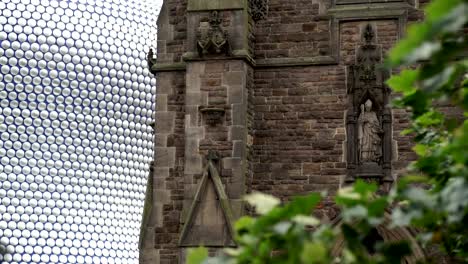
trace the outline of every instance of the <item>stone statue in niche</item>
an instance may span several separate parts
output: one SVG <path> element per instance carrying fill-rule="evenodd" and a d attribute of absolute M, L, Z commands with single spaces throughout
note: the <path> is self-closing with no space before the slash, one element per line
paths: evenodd
<path fill-rule="evenodd" d="M 228 37 L 228 32 L 222 29 L 221 26 L 222 20 L 219 16 L 219 11 L 212 11 L 210 18 L 208 22 L 200 22 L 197 34 L 197 46 L 198 52 L 200 57 L 207 54 L 220 54 L 224 53 L 229 56 L 230 48 Z"/>
<path fill-rule="evenodd" d="M 392 150 L 392 116 L 389 102 L 390 98 L 390 89 L 384 84 L 389 75 L 388 71 L 378 66 L 381 62 L 381 48 L 376 43 L 376 34 L 371 24 L 367 24 L 362 29 L 362 41 L 357 48 L 355 64 L 348 66 L 347 80 L 348 105 L 346 117 L 346 128 L 347 140 L 346 145 L 347 175 L 345 182 L 354 182 L 357 178 L 384 183 L 392 183 L 393 179 L 391 172 Z"/>
<path fill-rule="evenodd" d="M 359 161 L 362 163 L 367 162 L 371 162 L 380 163 L 382 156 L 382 142 L 381 138 L 384 132 L 381 127 L 380 122 L 376 114 L 372 109 L 372 101 L 368 99 L 365 104 L 361 104 L 361 112 L 358 119 L 358 131 L 359 153 Z"/>

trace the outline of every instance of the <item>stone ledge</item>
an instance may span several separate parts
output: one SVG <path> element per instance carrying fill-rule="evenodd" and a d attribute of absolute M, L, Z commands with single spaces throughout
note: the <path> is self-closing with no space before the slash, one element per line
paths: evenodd
<path fill-rule="evenodd" d="M 264 68 L 285 67 L 303 66 L 320 65 L 331 65 L 338 64 L 338 58 L 334 56 L 318 56 L 316 57 L 309 57 L 287 58 L 274 58 L 257 60 L 255 67 L 258 68 Z"/>
<path fill-rule="evenodd" d="M 154 74 L 158 73 L 157 72 L 176 71 L 185 71 L 186 69 L 186 64 L 183 62 L 176 62 L 172 63 L 156 63 L 151 67 L 150 72 Z"/>
<path fill-rule="evenodd" d="M 189 0 L 188 3 L 187 7 L 187 11 L 196 11 L 217 10 L 240 9 L 247 9 L 247 1 L 245 0 L 193 0 Z"/>
<path fill-rule="evenodd" d="M 397 2 L 389 2 L 387 3 L 379 3 L 359 5 L 360 4 L 350 5 L 341 5 L 328 9 L 327 14 L 332 15 L 336 18 L 347 18 L 351 17 L 355 18 L 364 17 L 394 16 L 401 15 L 409 9 L 414 9 L 414 7 L 407 3 Z"/>
<path fill-rule="evenodd" d="M 231 51 L 231 55 L 229 56 L 218 56 L 214 57 L 210 56 L 205 57 L 201 57 L 195 52 L 188 52 L 184 53 L 182 57 L 185 62 L 196 61 L 200 61 L 221 60 L 244 60 L 250 64 L 251 66 L 255 65 L 255 61 L 248 51 L 244 49 L 239 49 L 241 50 L 235 50 Z"/>
<path fill-rule="evenodd" d="M 324 65 L 334 65 L 338 64 L 338 58 L 335 56 L 325 56 L 309 57 L 287 58 L 275 58 L 255 60 L 251 57 L 247 55 L 237 55 L 229 57 L 199 58 L 195 53 L 186 53 L 184 56 L 184 62 L 178 63 L 156 63 L 152 68 L 151 72 L 154 74 L 158 72 L 177 71 L 186 71 L 186 62 L 196 62 L 203 61 L 224 60 L 224 61 L 231 60 L 243 60 L 249 63 L 252 67 L 257 68 L 264 68 L 287 67 L 301 66 Z"/>

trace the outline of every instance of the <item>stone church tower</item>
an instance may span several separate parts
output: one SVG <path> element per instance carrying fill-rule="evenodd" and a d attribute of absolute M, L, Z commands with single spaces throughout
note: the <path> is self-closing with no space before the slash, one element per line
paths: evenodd
<path fill-rule="evenodd" d="M 156 54 L 149 52 L 148 63 L 157 80 L 157 97 L 155 120 L 155 156 L 148 182 L 148 189 L 140 242 L 140 263 L 185 263 L 187 248 L 203 245 L 214 249 L 234 245 L 232 237 L 233 221 L 247 213 L 242 197 L 253 190 L 269 193 L 286 200 L 291 196 L 314 192 L 327 191 L 331 196 L 341 186 L 362 178 L 378 181 L 385 191 L 413 157 L 410 138 L 399 134 L 408 124 L 408 114 L 403 110 L 390 109 L 389 102 L 392 96 L 384 82 L 390 73 L 379 67 L 385 54 L 401 38 L 407 23 L 422 18 L 418 0 L 165 0 L 158 21 L 158 45 Z M 319 212 L 323 218 L 332 220 L 337 216 L 330 202 L 325 201 Z"/>

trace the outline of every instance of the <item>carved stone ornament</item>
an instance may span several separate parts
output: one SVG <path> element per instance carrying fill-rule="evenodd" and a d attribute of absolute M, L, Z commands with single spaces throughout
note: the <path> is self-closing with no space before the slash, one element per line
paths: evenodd
<path fill-rule="evenodd" d="M 219 11 L 212 11 L 211 16 L 208 22 L 200 22 L 197 34 L 197 46 L 198 52 L 200 57 L 207 54 L 223 54 L 229 55 L 230 51 L 230 47 L 228 37 L 228 32 L 221 27 L 222 20 L 219 16 Z"/>
<path fill-rule="evenodd" d="M 348 85 L 347 89 L 348 97 L 348 106 L 346 119 L 347 139 L 347 175 L 346 182 L 352 182 L 357 178 L 361 178 L 367 181 L 376 181 L 380 183 L 391 183 L 393 180 L 391 173 L 392 147 L 392 122 L 391 110 L 389 106 L 390 90 L 384 82 L 389 76 L 388 72 L 380 67 L 381 59 L 381 49 L 375 42 L 375 33 L 371 25 L 367 24 L 363 29 L 362 38 L 362 42 L 358 48 L 356 56 L 356 63 L 348 68 Z"/>
<path fill-rule="evenodd" d="M 203 119 L 207 125 L 214 126 L 219 123 L 221 123 L 223 118 L 225 114 L 225 109 L 218 107 L 205 106 L 201 106 L 200 105 L 199 110 L 203 117 Z"/>
<path fill-rule="evenodd" d="M 268 0 L 249 0 L 249 6 L 252 17 L 254 21 L 258 21 L 263 19 L 267 16 L 268 10 Z"/>
<path fill-rule="evenodd" d="M 147 55 L 147 63 L 150 70 L 151 70 L 152 66 L 156 63 L 156 58 L 154 58 L 154 53 L 152 48 L 151 47 Z"/>

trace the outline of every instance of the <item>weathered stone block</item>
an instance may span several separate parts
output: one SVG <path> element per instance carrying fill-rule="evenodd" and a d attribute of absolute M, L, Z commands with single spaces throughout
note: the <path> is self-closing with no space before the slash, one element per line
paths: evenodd
<path fill-rule="evenodd" d="M 186 100 L 186 105 L 197 105 L 197 106 L 202 104 L 203 103 L 202 98 L 202 94 L 199 92 L 190 92 L 192 93 L 187 93 Z"/>
<path fill-rule="evenodd" d="M 229 135 L 228 137 L 230 141 L 235 140 L 244 140 L 246 137 L 247 131 L 245 127 L 243 126 L 231 126 L 229 129 Z"/>
<path fill-rule="evenodd" d="M 175 147 L 156 147 L 155 150 L 155 162 L 156 166 L 161 167 L 174 167 L 175 163 L 175 159 L 176 149 Z"/>
<path fill-rule="evenodd" d="M 233 125 L 238 125 L 242 126 L 246 124 L 246 106 L 242 104 L 233 104 L 232 107 L 232 121 Z"/>
<path fill-rule="evenodd" d="M 244 89 L 246 89 L 242 86 L 238 85 L 233 85 L 228 87 L 228 99 L 227 103 L 230 104 L 239 104 L 244 102 L 244 93 L 245 95 Z"/>
<path fill-rule="evenodd" d="M 175 112 L 156 112 L 155 114 L 156 126 L 156 130 L 155 128 L 156 133 L 173 133 L 175 124 Z"/>
<path fill-rule="evenodd" d="M 246 146 L 244 141 L 237 141 L 237 140 L 233 142 L 233 146 L 232 157 L 236 157 L 241 158 L 245 157 L 245 154 Z"/>
<path fill-rule="evenodd" d="M 223 74 L 223 85 L 231 86 L 235 86 L 235 85 L 239 86 L 243 86 L 244 85 L 245 77 L 245 72 L 227 72 Z"/>
<path fill-rule="evenodd" d="M 169 73 L 161 72 L 156 75 L 157 79 L 157 86 L 158 88 L 156 90 L 157 95 L 162 94 L 164 94 L 169 95 L 173 93 L 173 89 L 174 89 L 172 81 L 173 81 L 173 77 L 172 73 Z"/>
<path fill-rule="evenodd" d="M 160 111 L 163 112 L 167 111 L 167 94 L 158 94 L 158 96 L 156 98 L 156 111 Z"/>
<path fill-rule="evenodd" d="M 163 147 L 167 146 L 167 134 L 156 133 L 155 136 L 155 146 L 159 147 Z"/>
<path fill-rule="evenodd" d="M 163 167 L 158 164 L 155 164 L 154 172 L 154 176 L 156 180 L 158 178 L 164 179 L 170 176 L 169 168 L 167 167 Z"/>
<path fill-rule="evenodd" d="M 227 157 L 222 159 L 222 166 L 224 169 L 228 169 L 237 168 L 241 166 L 242 164 L 242 159 L 238 158 Z"/>

